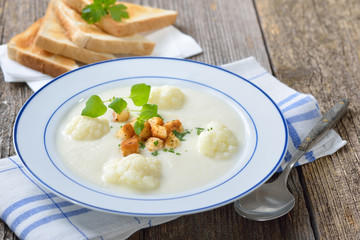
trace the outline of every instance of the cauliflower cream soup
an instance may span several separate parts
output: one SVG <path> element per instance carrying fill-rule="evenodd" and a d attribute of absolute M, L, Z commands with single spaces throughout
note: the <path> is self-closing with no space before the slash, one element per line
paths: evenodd
<path fill-rule="evenodd" d="M 158 112 L 165 122 L 180 119 L 184 130 L 189 132 L 183 137 L 184 141 L 180 141 L 180 145 L 174 149 L 160 149 L 155 154 L 146 148 L 140 149 L 140 161 L 138 156 L 125 159 L 127 166 L 132 172 L 121 173 L 119 171 L 115 174 L 127 174 L 127 180 L 122 182 L 113 181 L 115 173 L 108 173 L 109 168 L 114 170 L 114 165 L 121 162 L 124 158 L 120 150 L 121 140 L 116 136 L 118 131 L 127 123 L 136 118 L 138 113 L 130 111 L 130 118 L 125 122 L 112 122 L 112 114 L 113 110 L 108 108 L 104 115 L 92 120 L 86 123 L 100 126 L 91 137 L 83 137 L 84 131 L 77 129 L 76 124 L 82 124 L 79 117 L 87 99 L 83 99 L 71 109 L 61 123 L 56 136 L 58 153 L 67 168 L 78 176 L 87 181 L 116 193 L 153 195 L 177 193 L 204 186 L 220 178 L 230 171 L 238 162 L 243 152 L 245 142 L 247 138 L 243 120 L 240 113 L 226 101 L 213 94 L 186 87 L 166 87 L 161 94 L 158 87 L 152 87 L 149 103 L 156 103 L 159 107 Z M 97 94 L 103 100 L 110 99 L 114 97 L 124 97 L 129 96 L 131 86 L 108 90 Z M 135 188 L 131 183 L 140 177 L 141 181 L 148 178 L 149 188 Z M 138 109 L 130 99 L 126 99 L 129 109 Z M 151 167 L 147 169 L 141 169 L 146 163 L 146 157 Z M 131 159 L 139 160 L 136 164 L 132 164 Z M 151 174 L 144 178 L 143 174 Z M 153 169 L 159 172 L 149 172 Z M 220 152 L 216 152 L 217 147 Z"/>

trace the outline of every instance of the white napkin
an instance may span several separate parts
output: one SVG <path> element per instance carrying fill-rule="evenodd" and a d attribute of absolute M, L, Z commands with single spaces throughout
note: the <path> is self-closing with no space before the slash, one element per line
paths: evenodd
<path fill-rule="evenodd" d="M 202 49 L 196 41 L 190 36 L 183 33 L 173 26 L 169 26 L 159 30 L 145 34 L 146 38 L 156 43 L 153 52 L 151 56 L 171 57 L 178 58 L 187 58 L 202 53 Z M 0 63 L 3 73 L 5 82 L 27 82 L 30 88 L 35 92 L 52 79 L 52 77 L 26 67 L 8 58 L 6 45 L 0 45 Z"/>
<path fill-rule="evenodd" d="M 157 218 L 120 216 L 97 212 L 75 205 L 63 200 L 40 186 L 25 170 L 18 157 L 14 156 L 0 160 L 0 189 L 2 189 L 2 196 L 0 200 L 0 216 L 20 238 L 33 240 L 50 239 L 124 239 L 140 229 L 163 223 L 174 219 L 177 217 L 163 217 Z M 310 95 L 300 93 L 284 85 L 265 70 L 254 58 L 251 57 L 243 60 L 225 65 L 222 67 L 244 77 L 265 91 L 275 102 L 284 114 L 289 127 L 289 149 L 284 162 L 289 160 L 302 139 L 321 116 L 316 100 Z M 333 153 L 346 144 L 333 129 L 308 153 L 300 160 L 299 164 L 303 164 Z M 284 167 L 281 165 L 280 170 Z"/>

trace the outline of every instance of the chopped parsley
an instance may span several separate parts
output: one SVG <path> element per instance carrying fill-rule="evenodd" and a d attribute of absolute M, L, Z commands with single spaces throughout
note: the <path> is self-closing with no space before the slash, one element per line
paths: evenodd
<path fill-rule="evenodd" d="M 194 128 L 197 130 L 197 135 L 200 135 L 201 133 L 202 132 L 206 129 L 203 128 L 198 127 Z"/>
<path fill-rule="evenodd" d="M 156 156 L 159 155 L 159 154 L 158 150 L 156 150 L 150 154 L 154 155 L 152 156 Z"/>
<path fill-rule="evenodd" d="M 176 151 L 172 148 L 168 149 L 167 148 L 163 148 L 164 153 L 165 152 L 174 153 L 176 155 L 180 155 L 182 154 L 178 152 L 174 152 Z"/>
<path fill-rule="evenodd" d="M 157 139 L 153 144 L 156 146 L 157 146 L 159 142 L 158 141 Z"/>
<path fill-rule="evenodd" d="M 183 138 L 186 136 L 186 135 L 192 133 L 188 130 L 186 130 L 182 133 L 179 132 L 175 130 L 174 129 L 173 134 L 181 141 L 183 141 L 187 140 Z"/>

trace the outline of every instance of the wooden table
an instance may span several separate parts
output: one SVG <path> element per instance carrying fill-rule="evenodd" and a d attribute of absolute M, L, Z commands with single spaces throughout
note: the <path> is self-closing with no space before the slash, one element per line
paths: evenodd
<path fill-rule="evenodd" d="M 325 111 L 338 99 L 347 97 L 351 103 L 348 113 L 334 129 L 349 143 L 333 155 L 319 159 L 309 164 L 299 167 L 291 172 L 289 185 L 296 198 L 296 206 L 289 214 L 276 220 L 265 222 L 256 222 L 244 219 L 235 213 L 232 204 L 210 211 L 181 217 L 171 222 L 142 230 L 132 235 L 131 239 L 360 239 L 360 113 L 360 0 L 354 0 L 303 0 L 168 0 L 134 0 L 133 2 L 151 6 L 177 10 L 179 15 L 176 25 L 180 30 L 194 37 L 203 48 L 204 53 L 191 59 L 217 65 L 224 64 L 247 57 L 253 56 L 270 72 L 286 84 L 299 91 L 311 94 L 317 98 L 321 110 Z M 44 14 L 48 0 L 0 0 L 0 40 L 3 45 L 14 35 L 21 32 Z M 33 92 L 23 83 L 6 83 L 0 79 L 0 132 L 1 158 L 13 155 L 12 128 L 16 115 L 23 104 Z M 16 237 L 4 223 L 0 221 L 0 239 L 16 239 Z"/>

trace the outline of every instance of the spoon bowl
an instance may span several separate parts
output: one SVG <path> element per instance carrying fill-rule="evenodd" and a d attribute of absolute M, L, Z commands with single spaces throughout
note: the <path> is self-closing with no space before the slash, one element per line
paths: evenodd
<path fill-rule="evenodd" d="M 265 221 L 273 219 L 282 216 L 288 212 L 294 207 L 295 203 L 295 199 L 293 195 L 289 192 L 285 185 L 285 191 L 283 184 L 280 182 L 275 181 L 270 183 L 265 184 L 257 190 L 242 198 L 234 203 L 235 211 L 240 215 L 246 218 L 259 221 Z"/>
<path fill-rule="evenodd" d="M 270 183 L 266 183 L 247 195 L 241 198 L 234 203 L 234 208 L 239 215 L 252 220 L 262 221 L 271 220 L 282 216 L 288 213 L 295 206 L 295 198 L 289 191 L 287 187 L 287 182 L 288 176 L 291 170 L 300 158 L 334 126 L 346 112 L 346 109 L 349 104 L 348 99 L 343 99 L 333 106 L 315 125 L 309 133 L 304 139 L 291 159 L 283 171 L 276 180 Z"/>

